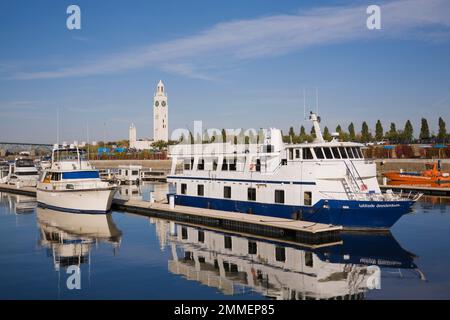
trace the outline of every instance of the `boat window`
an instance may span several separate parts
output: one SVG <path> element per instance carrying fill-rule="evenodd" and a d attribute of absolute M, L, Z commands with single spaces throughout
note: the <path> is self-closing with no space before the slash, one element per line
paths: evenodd
<path fill-rule="evenodd" d="M 55 150 L 54 153 L 54 157 L 55 161 L 77 161 L 78 159 L 78 154 L 77 149 L 65 149 L 63 150 Z M 82 153 L 80 149 L 80 155 Z"/>
<path fill-rule="evenodd" d="M 342 159 L 347 159 L 348 157 L 344 147 L 339 147 L 339 149 Z"/>
<path fill-rule="evenodd" d="M 182 239 L 184 240 L 188 239 L 188 234 L 187 229 L 186 227 L 182 227 Z"/>
<path fill-rule="evenodd" d="M 331 151 L 330 148 L 326 147 L 326 149 L 324 146 L 323 150 L 325 154 L 326 159 L 333 159 L 333 156 Z"/>
<path fill-rule="evenodd" d="M 132 173 L 132 175 L 138 175 L 139 173 L 139 171 L 137 170 L 133 170 Z"/>
<path fill-rule="evenodd" d="M 185 195 L 186 193 L 187 195 L 187 184 L 183 183 L 181 185 L 181 194 Z"/>
<path fill-rule="evenodd" d="M 229 199 L 231 198 L 231 187 L 229 186 L 224 186 L 224 198 Z"/>
<path fill-rule="evenodd" d="M 276 261 L 283 262 L 286 260 L 285 249 L 285 247 L 281 247 L 277 246 L 275 248 L 275 253 Z"/>
<path fill-rule="evenodd" d="M 364 156 L 362 152 L 361 148 L 356 148 L 356 150 L 357 150 L 360 157 L 360 158 L 364 158 Z"/>
<path fill-rule="evenodd" d="M 357 151 L 358 148 L 356 147 L 352 147 L 352 150 L 355 158 L 360 158 L 360 156 L 358 152 Z"/>
<path fill-rule="evenodd" d="M 324 159 L 324 155 L 322 150 L 323 149 L 319 147 L 315 147 L 314 150 L 315 153 L 317 158 L 320 159 Z"/>
<path fill-rule="evenodd" d="M 224 236 L 224 248 L 226 249 L 230 249 L 231 251 L 232 247 L 232 237 L 230 236 Z"/>
<path fill-rule="evenodd" d="M 217 170 L 218 164 L 218 158 L 213 158 L 212 163 L 212 169 L 213 171 Z"/>
<path fill-rule="evenodd" d="M 272 145 L 263 145 L 263 153 L 270 153 L 274 152 L 274 146 Z"/>
<path fill-rule="evenodd" d="M 54 173 L 56 172 L 52 173 L 51 180 L 54 181 L 59 181 L 61 177 L 61 174 L 59 173 Z"/>
<path fill-rule="evenodd" d="M 205 235 L 204 236 L 204 231 L 202 230 L 198 230 L 198 242 L 200 243 L 204 243 Z"/>
<path fill-rule="evenodd" d="M 337 147 L 332 147 L 331 150 L 335 159 L 341 159 L 341 156 L 340 155 Z"/>
<path fill-rule="evenodd" d="M 261 170 L 261 161 L 262 160 L 258 159 L 257 158 L 256 163 L 255 171 L 260 172 Z"/>
<path fill-rule="evenodd" d="M 226 158 L 223 159 L 222 167 L 222 171 L 228 171 L 228 162 Z"/>
<path fill-rule="evenodd" d="M 251 255 L 257 254 L 257 243 L 254 241 L 249 241 L 248 244 L 248 254 L 253 254 Z"/>
<path fill-rule="evenodd" d="M 234 158 L 230 160 L 229 166 L 229 170 L 232 171 L 236 171 L 237 167 L 237 160 L 238 159 Z"/>
<path fill-rule="evenodd" d="M 312 267 L 313 267 L 313 257 L 312 252 L 305 252 L 305 266 Z"/>
<path fill-rule="evenodd" d="M 275 203 L 278 203 L 283 204 L 284 202 L 284 190 L 275 190 Z"/>
<path fill-rule="evenodd" d="M 254 188 L 248 188 L 248 200 L 251 201 L 256 201 L 256 189 Z"/>
<path fill-rule="evenodd" d="M 184 162 L 184 170 L 192 170 L 193 168 L 194 158 L 189 158 L 191 159 L 185 159 Z"/>
<path fill-rule="evenodd" d="M 300 149 L 295 149 L 295 158 L 298 159 L 301 157 L 300 153 Z"/>
<path fill-rule="evenodd" d="M 18 159 L 20 160 L 16 160 L 15 165 L 17 167 L 34 167 L 34 162 L 32 160 L 28 159 Z"/>
<path fill-rule="evenodd" d="M 197 195 L 200 196 L 204 196 L 204 185 L 200 184 L 197 187 Z"/>
<path fill-rule="evenodd" d="M 313 159 L 313 157 L 312 152 L 310 148 L 303 148 L 303 159 L 308 159 L 306 160 Z"/>
<path fill-rule="evenodd" d="M 293 160 L 293 151 L 295 151 L 291 148 L 288 149 L 289 156 L 289 160 Z"/>
<path fill-rule="evenodd" d="M 352 159 L 355 158 L 353 154 L 352 149 L 351 147 L 346 147 L 346 152 L 347 150 L 348 157 Z"/>
<path fill-rule="evenodd" d="M 205 162 L 206 161 L 202 158 L 200 159 L 199 160 L 197 166 L 197 170 L 204 170 Z"/>
<path fill-rule="evenodd" d="M 312 192 L 306 191 L 304 193 L 304 205 L 309 206 L 313 205 L 312 204 Z"/>

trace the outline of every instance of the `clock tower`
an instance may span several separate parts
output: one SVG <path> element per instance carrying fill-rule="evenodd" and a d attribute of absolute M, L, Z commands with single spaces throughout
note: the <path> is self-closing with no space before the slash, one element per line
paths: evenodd
<path fill-rule="evenodd" d="M 157 85 L 156 93 L 153 100 L 154 128 L 154 134 L 153 138 L 155 142 L 161 140 L 167 142 L 169 137 L 168 134 L 168 110 L 167 97 L 165 91 L 164 85 L 160 79 Z"/>

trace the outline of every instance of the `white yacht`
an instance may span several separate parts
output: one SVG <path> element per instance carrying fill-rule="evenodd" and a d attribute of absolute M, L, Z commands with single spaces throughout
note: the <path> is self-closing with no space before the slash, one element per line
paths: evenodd
<path fill-rule="evenodd" d="M 175 198 L 175 204 L 179 205 L 294 219 L 342 226 L 347 229 L 389 229 L 401 216 L 410 211 L 414 203 L 421 195 L 400 196 L 389 192 L 382 194 L 377 179 L 375 162 L 365 159 L 361 150 L 363 144 L 351 142 L 342 142 L 334 138 L 326 142 L 322 135 L 317 115 L 311 112 L 310 117 L 317 135 L 313 143 L 289 144 L 283 142 L 281 131 L 277 129 L 264 130 L 264 142 L 248 144 L 217 143 L 203 144 L 181 144 L 170 147 L 169 154 L 173 161 L 170 175 L 166 179 L 177 186 L 174 195 L 167 195 Z M 176 172 L 181 165 L 183 172 Z"/>
<path fill-rule="evenodd" d="M 18 186 L 18 187 L 27 186 L 35 187 L 37 184 L 39 179 L 39 175 L 38 170 L 34 163 L 34 161 L 28 158 L 24 157 L 19 157 L 15 159 L 13 168 L 13 172 L 9 175 L 8 183 Z"/>
<path fill-rule="evenodd" d="M 118 187 L 101 180 L 99 176 L 99 171 L 93 168 L 87 160 L 85 151 L 80 149 L 76 145 L 64 146 L 55 145 L 52 154 L 51 168 L 43 172 L 42 178 L 37 187 L 37 201 L 40 206 L 68 212 L 81 213 L 100 214 L 108 212 L 111 207 L 113 197 Z"/>

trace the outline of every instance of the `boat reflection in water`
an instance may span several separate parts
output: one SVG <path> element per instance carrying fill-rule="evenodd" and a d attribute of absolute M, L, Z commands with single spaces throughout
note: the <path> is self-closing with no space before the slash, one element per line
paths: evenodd
<path fill-rule="evenodd" d="M 163 202 L 167 200 L 167 195 L 170 191 L 169 185 L 166 183 L 157 183 L 153 182 L 149 183 L 147 182 L 143 182 L 138 185 L 134 184 L 128 185 L 120 185 L 116 194 L 115 198 L 123 200 L 141 200 L 150 201 L 150 193 L 152 198 L 156 202 Z"/>
<path fill-rule="evenodd" d="M 194 227 L 152 218 L 150 222 L 155 224 L 161 247 L 171 246 L 172 258 L 168 263 L 169 272 L 182 276 L 188 280 L 199 282 L 204 285 L 217 288 L 223 293 L 228 295 L 255 292 L 274 299 L 364 299 L 368 290 L 379 288 L 380 278 L 385 268 L 410 269 L 415 277 L 423 277 L 414 263 L 415 256 L 402 248 L 390 233 L 376 234 L 347 233 L 342 235 L 342 244 L 314 248 L 231 234 Z"/>
<path fill-rule="evenodd" d="M 63 212 L 37 207 L 37 220 L 40 231 L 40 237 L 39 244 L 47 248 L 49 253 L 53 258 L 54 268 L 58 271 L 61 267 L 65 268 L 72 265 L 79 265 L 89 262 L 91 247 L 99 242 L 107 242 L 111 243 L 114 250 L 120 245 L 122 233 L 115 225 L 110 214 L 98 214 L 94 215 Z"/>
<path fill-rule="evenodd" d="M 37 202 L 35 197 L 32 197 L 23 195 L 19 195 L 8 193 L 0 193 L 0 202 L 6 204 L 9 212 L 17 214 L 17 215 L 34 213 L 34 211 L 37 206 Z"/>

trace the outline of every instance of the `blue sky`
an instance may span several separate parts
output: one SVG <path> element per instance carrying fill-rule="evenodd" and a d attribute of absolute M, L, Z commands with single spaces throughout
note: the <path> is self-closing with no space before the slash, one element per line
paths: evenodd
<path fill-rule="evenodd" d="M 450 5 L 447 0 L 342 1 L 238 0 L 220 1 L 197 0 L 161 1 L 102 1 L 0 0 L 0 141 L 53 142 L 56 138 L 56 109 L 60 110 L 61 140 L 86 140 L 86 129 L 89 123 L 91 140 L 127 139 L 129 123 L 135 122 L 138 138 L 152 138 L 152 98 L 158 79 L 164 80 L 169 97 L 169 129 L 192 127 L 194 120 L 202 120 L 207 127 L 245 128 L 276 127 L 286 130 L 293 125 L 297 131 L 302 124 L 309 128 L 310 124 L 303 121 L 303 88 L 306 88 L 308 108 L 315 108 L 315 87 L 319 89 L 319 110 L 324 124 L 334 129 L 339 122 L 345 129 L 352 120 L 358 130 L 365 119 L 373 130 L 377 119 L 381 119 L 386 131 L 391 120 L 402 128 L 407 119 L 412 120 L 417 134 L 421 117 L 427 117 L 432 131 L 437 131 L 437 119 L 440 115 L 450 124 Z M 367 30 L 365 8 L 370 4 L 381 5 L 382 30 Z M 72 3 L 81 7 L 82 30 L 67 30 L 66 25 L 66 9 Z"/>

